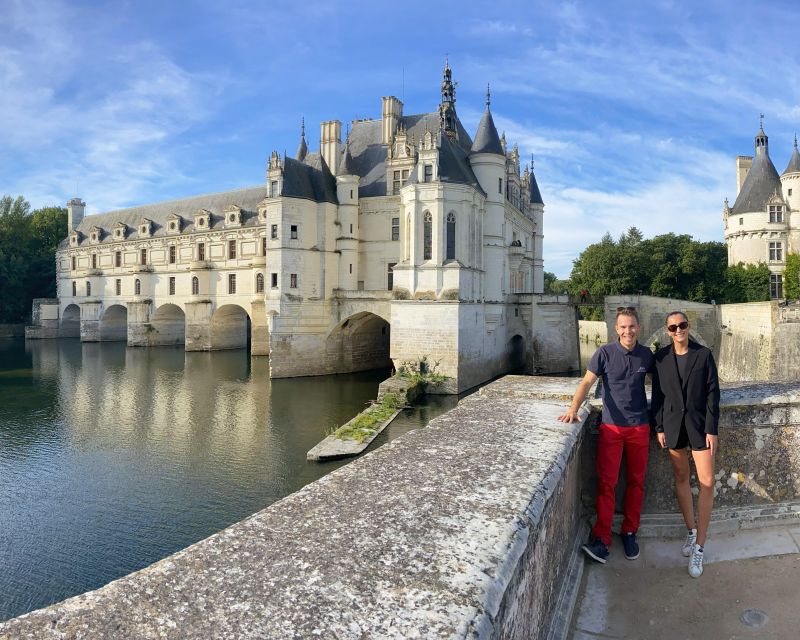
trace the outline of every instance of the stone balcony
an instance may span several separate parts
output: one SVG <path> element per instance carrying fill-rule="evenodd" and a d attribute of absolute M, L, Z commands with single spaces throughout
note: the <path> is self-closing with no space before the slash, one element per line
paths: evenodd
<path fill-rule="evenodd" d="M 206 260 L 196 260 L 189 263 L 189 269 L 193 271 L 198 270 L 205 270 L 213 268 L 213 262 Z"/>
<path fill-rule="evenodd" d="M 266 256 L 254 256 L 251 260 L 251 266 L 254 267 L 262 267 L 266 265 Z"/>

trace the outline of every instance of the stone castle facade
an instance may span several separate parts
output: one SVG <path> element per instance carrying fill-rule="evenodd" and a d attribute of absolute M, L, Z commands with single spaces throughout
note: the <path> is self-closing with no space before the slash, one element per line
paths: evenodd
<path fill-rule="evenodd" d="M 451 68 L 445 64 L 439 105 L 434 112 L 409 115 L 396 97 L 383 97 L 379 119 L 353 121 L 343 139 L 340 121 L 322 122 L 320 151 L 310 152 L 303 129 L 295 158 L 270 154 L 265 184 L 250 188 L 86 216 L 84 202 L 76 198 L 68 203 L 70 235 L 57 251 L 58 309 L 37 309 L 41 324 L 57 325 L 59 335 L 79 335 L 83 341 L 124 340 L 131 346 L 182 344 L 188 351 L 249 347 L 253 355 L 269 355 L 273 378 L 354 371 L 427 357 L 450 377 L 448 391 L 460 391 L 515 367 L 541 371 L 568 369 L 573 365 L 536 363 L 534 324 L 557 325 L 570 312 L 533 295 L 543 293 L 543 202 L 532 166 L 521 169 L 517 145 L 509 149 L 493 122 L 488 91 L 483 116 L 473 139 L 459 120 Z M 571 357 L 571 349 L 547 344 L 548 360 Z"/>
<path fill-rule="evenodd" d="M 728 265 L 766 263 L 770 270 L 770 294 L 772 298 L 783 298 L 783 275 L 787 254 L 800 252 L 800 155 L 795 137 L 794 148 L 786 169 L 779 175 L 769 155 L 768 137 L 761 126 L 755 136 L 755 156 L 738 156 L 736 160 L 737 180 L 737 197 L 732 208 L 726 199 L 723 208 L 724 233 L 728 251 Z"/>

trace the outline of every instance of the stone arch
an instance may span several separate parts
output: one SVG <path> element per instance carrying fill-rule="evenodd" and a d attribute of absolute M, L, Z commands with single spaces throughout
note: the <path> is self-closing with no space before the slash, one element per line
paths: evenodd
<path fill-rule="evenodd" d="M 179 305 L 168 303 L 160 306 L 150 318 L 150 325 L 151 329 L 150 344 L 154 346 L 169 345 L 181 345 L 185 344 L 185 329 L 186 319 L 184 311 Z"/>
<path fill-rule="evenodd" d="M 371 312 L 359 312 L 339 323 L 330 333 L 326 342 L 326 358 L 335 373 L 351 372 L 390 367 L 390 324 L 385 319 Z"/>
<path fill-rule="evenodd" d="M 507 346 L 508 370 L 511 373 L 524 373 L 526 366 L 526 347 L 524 337 L 519 334 L 515 334 L 509 341 Z"/>
<path fill-rule="evenodd" d="M 80 337 L 80 309 L 78 305 L 74 304 L 69 304 L 63 311 L 61 315 L 60 328 L 59 337 Z"/>
<path fill-rule="evenodd" d="M 227 304 L 217 308 L 212 315 L 210 323 L 210 350 L 221 350 L 249 348 L 249 341 L 251 320 L 247 310 L 237 304 Z"/>
<path fill-rule="evenodd" d="M 99 323 L 99 337 L 100 341 L 127 341 L 127 308 L 119 304 L 114 304 L 105 309 Z"/>

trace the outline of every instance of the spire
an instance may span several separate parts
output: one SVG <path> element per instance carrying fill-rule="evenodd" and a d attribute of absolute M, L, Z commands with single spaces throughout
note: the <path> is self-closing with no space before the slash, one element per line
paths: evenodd
<path fill-rule="evenodd" d="M 449 66 L 447 55 L 443 72 L 443 77 L 441 91 L 442 96 L 439 108 L 440 118 L 440 129 L 446 133 L 449 137 L 457 139 L 457 118 L 455 108 L 455 86 L 452 80 L 452 72 Z"/>
<path fill-rule="evenodd" d="M 485 104 L 486 108 L 490 108 L 490 86 L 487 82 L 486 99 Z"/>
<path fill-rule="evenodd" d="M 530 175 L 530 197 L 529 202 L 533 204 L 539 204 L 544 205 L 544 203 L 535 176 L 533 154 L 531 154 Z"/>
<path fill-rule="evenodd" d="M 760 114 L 760 126 L 759 130 L 756 135 L 755 140 L 755 150 L 757 156 L 760 153 L 768 153 L 768 137 L 764 131 L 763 126 L 764 113 Z"/>
<path fill-rule="evenodd" d="M 490 98 L 489 85 L 487 84 L 486 106 L 477 130 L 470 153 L 492 153 L 500 155 L 506 155 L 496 129 L 490 110 Z"/>
<path fill-rule="evenodd" d="M 303 162 L 308 152 L 308 149 L 305 138 L 305 134 L 304 117 L 301 120 L 301 138 L 296 155 L 296 160 Z"/>
<path fill-rule="evenodd" d="M 339 168 L 339 175 L 352 175 L 357 176 L 358 174 L 355 169 L 355 164 L 352 155 L 350 145 L 350 129 L 348 124 L 345 144 L 344 157 L 340 167 Z"/>
<path fill-rule="evenodd" d="M 793 153 L 787 166 L 785 170 L 782 175 L 790 173 L 795 173 L 800 172 L 800 153 L 798 153 L 797 135 L 795 133 L 794 140 Z"/>

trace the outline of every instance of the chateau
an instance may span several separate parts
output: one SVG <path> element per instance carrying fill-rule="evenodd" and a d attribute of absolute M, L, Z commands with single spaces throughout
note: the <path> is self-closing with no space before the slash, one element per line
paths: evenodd
<path fill-rule="evenodd" d="M 728 251 L 728 265 L 766 263 L 770 270 L 770 297 L 783 299 L 783 274 L 787 252 L 800 252 L 800 155 L 795 137 L 793 153 L 783 174 L 778 174 L 769 155 L 768 137 L 765 133 L 762 124 L 755 138 L 755 156 L 738 156 L 736 160 L 737 182 L 737 196 L 732 209 L 726 198 L 723 209 L 724 233 Z"/>
<path fill-rule="evenodd" d="M 572 357 L 573 346 L 535 346 L 534 326 L 538 321 L 544 333 L 570 315 L 566 306 L 533 294 L 543 293 L 542 229 L 544 204 L 531 165 L 521 170 L 517 145 L 510 149 L 494 125 L 487 88 L 485 109 L 473 139 L 458 118 L 452 70 L 445 64 L 439 105 L 433 112 L 409 115 L 397 97 L 382 97 L 380 119 L 352 121 L 344 138 L 340 121 L 321 122 L 320 150 L 309 150 L 303 125 L 296 157 L 269 156 L 264 185 L 86 216 L 84 202 L 77 198 L 68 203 L 70 234 L 57 251 L 58 309 L 43 307 L 37 313 L 40 326 L 56 327 L 58 336 L 79 336 L 84 341 L 122 340 L 131 346 L 184 345 L 186 350 L 211 350 L 248 347 L 253 355 L 268 355 L 273 378 L 356 371 L 428 357 L 450 378 L 446 391 L 457 392 L 512 369 L 548 371 L 571 369 L 555 361 Z"/>

